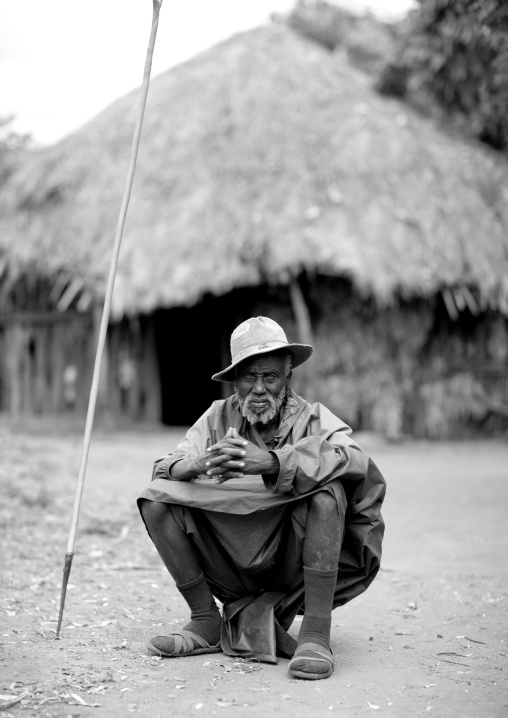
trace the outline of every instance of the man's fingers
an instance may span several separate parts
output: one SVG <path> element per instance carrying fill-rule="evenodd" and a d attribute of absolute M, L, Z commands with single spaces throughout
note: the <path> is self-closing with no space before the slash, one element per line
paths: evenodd
<path fill-rule="evenodd" d="M 218 452 L 222 448 L 228 446 L 238 447 L 242 447 L 247 446 L 248 442 L 240 437 L 241 438 L 234 438 L 230 438 L 224 439 L 214 445 L 207 448 L 207 453 Z"/>
<path fill-rule="evenodd" d="M 227 460 L 222 463 L 215 468 L 211 468 L 206 472 L 208 476 L 212 476 L 216 475 L 223 474 L 225 469 L 236 471 L 241 471 L 245 464 L 244 462 Z"/>
<path fill-rule="evenodd" d="M 240 460 L 247 454 L 243 447 L 247 446 L 248 442 L 240 436 L 237 430 L 233 427 L 229 427 L 223 439 L 207 449 L 208 453 L 216 455 L 207 461 L 206 465 L 211 467 L 207 470 L 207 475 L 215 478 L 215 484 L 221 484 L 231 479 L 240 478 L 245 477 L 241 469 L 245 466 L 245 462 Z"/>
<path fill-rule="evenodd" d="M 221 466 L 220 467 L 214 468 L 207 470 L 206 475 L 210 477 L 215 476 L 219 476 L 225 473 L 225 469 Z"/>
<path fill-rule="evenodd" d="M 214 445 L 207 448 L 207 453 L 212 453 L 220 451 L 223 447 L 235 447 L 242 448 L 247 446 L 248 442 L 242 439 L 236 439 L 231 438 L 221 441 Z"/>
<path fill-rule="evenodd" d="M 238 470 L 243 471 L 243 467 L 245 466 L 245 462 L 231 459 L 227 459 L 221 466 L 221 468 L 224 468 L 234 470 Z"/>
<path fill-rule="evenodd" d="M 227 462 L 233 462 L 235 466 L 244 466 L 243 456 L 238 454 L 234 454 L 224 453 L 210 458 L 205 462 L 205 466 L 212 468 L 223 465 Z"/>
<path fill-rule="evenodd" d="M 206 475 L 209 476 L 213 476 L 218 475 L 224 473 L 225 469 L 227 468 L 222 465 L 216 465 L 218 466 L 211 467 L 206 471 Z"/>
<path fill-rule="evenodd" d="M 215 483 L 220 484 L 221 484 L 230 479 L 237 478 L 243 478 L 245 474 L 238 472 L 227 472 L 221 476 L 217 478 L 216 477 Z"/>
<path fill-rule="evenodd" d="M 223 454 L 216 456 L 210 458 L 206 461 L 205 466 L 210 466 L 210 467 L 222 464 L 230 458 L 226 455 L 221 455 Z"/>
<path fill-rule="evenodd" d="M 246 455 L 246 451 L 242 449 L 229 446 L 224 446 L 218 452 L 221 456 L 225 455 L 237 457 L 243 457 Z"/>

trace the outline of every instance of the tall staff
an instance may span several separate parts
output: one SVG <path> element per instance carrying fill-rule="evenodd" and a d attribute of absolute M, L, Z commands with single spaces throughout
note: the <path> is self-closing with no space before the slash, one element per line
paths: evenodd
<path fill-rule="evenodd" d="M 56 635 L 59 639 L 65 603 L 67 586 L 73 559 L 79 516 L 96 405 L 101 367 L 111 307 L 111 303 L 121 243 L 135 169 L 149 85 L 153 53 L 156 39 L 160 11 L 163 0 L 152 0 L 153 6 L 152 24 L 145 62 L 142 86 L 132 143 L 130 159 L 117 226 L 99 334 L 88 407 L 79 469 L 74 502 L 72 518 L 64 564 L 60 607 Z"/>

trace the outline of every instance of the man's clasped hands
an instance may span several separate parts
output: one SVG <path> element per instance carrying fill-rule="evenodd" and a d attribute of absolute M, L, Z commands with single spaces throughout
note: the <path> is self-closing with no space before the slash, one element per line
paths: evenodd
<path fill-rule="evenodd" d="M 206 454 L 198 458 L 199 463 L 203 465 L 202 474 L 216 478 L 216 483 L 221 483 L 234 478 L 242 478 L 246 475 L 271 474 L 278 473 L 279 468 L 277 458 L 271 453 L 262 449 L 241 437 L 236 428 L 229 428 L 224 437 L 206 450 Z"/>

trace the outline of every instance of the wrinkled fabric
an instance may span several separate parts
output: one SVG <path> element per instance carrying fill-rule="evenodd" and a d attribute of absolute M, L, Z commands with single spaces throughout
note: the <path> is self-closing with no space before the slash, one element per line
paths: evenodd
<path fill-rule="evenodd" d="M 227 601 L 223 608 L 223 619 L 221 633 L 221 647 L 226 654 L 248 658 L 254 657 L 261 661 L 269 663 L 277 663 L 277 655 L 289 658 L 294 654 L 296 647 L 296 641 L 283 630 L 276 617 L 276 608 L 285 597 L 283 593 L 266 592 L 256 597 L 249 596 L 235 601 Z"/>
<path fill-rule="evenodd" d="M 190 481 L 171 480 L 171 467 L 178 460 L 200 455 L 225 435 L 229 427 L 235 427 L 243 437 L 266 449 L 259 436 L 241 415 L 236 397 L 215 402 L 188 432 L 177 448 L 155 462 L 151 483 L 138 498 L 171 504 L 176 520 L 192 541 L 205 576 L 214 595 L 223 603 L 223 649 L 233 655 L 253 656 L 274 662 L 277 654 L 287 655 L 293 640 L 285 633 L 297 613 L 304 611 L 303 552 L 308 497 L 324 490 L 335 497 L 344 532 L 333 608 L 344 604 L 364 591 L 379 571 L 384 524 L 380 512 L 385 493 L 384 479 L 374 463 L 351 437 L 351 429 L 321 404 L 310 404 L 292 392 L 281 416 L 281 423 L 270 450 L 277 458 L 280 466 L 278 476 L 248 476 L 218 484 L 206 475 Z M 276 599 L 271 605 L 267 594 Z"/>

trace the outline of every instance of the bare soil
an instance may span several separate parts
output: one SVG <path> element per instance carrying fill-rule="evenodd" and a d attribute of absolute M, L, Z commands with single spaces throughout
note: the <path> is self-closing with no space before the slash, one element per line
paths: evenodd
<path fill-rule="evenodd" d="M 92 444 L 75 557 L 72 569 L 61 640 L 54 640 L 62 572 L 81 445 L 81 434 L 66 427 L 33 427 L 14 431 L 5 421 L 0 424 L 0 474 L 3 496 L 0 512 L 4 564 L 0 605 L 0 715 L 65 718 L 144 716 L 280 715 L 292 718 L 339 714 L 346 717 L 376 713 L 397 717 L 416 716 L 490 718 L 508 715 L 507 665 L 508 573 L 508 444 L 501 441 L 435 444 L 425 443 L 385 444 L 371 436 L 359 437 L 387 478 L 389 489 L 384 513 L 387 525 L 383 567 L 372 587 L 362 596 L 333 614 L 333 646 L 338 667 L 330 679 L 316 682 L 292 680 L 282 659 L 277 666 L 246 662 L 220 654 L 161 660 L 146 654 L 145 640 L 187 621 L 187 609 L 148 539 L 135 507 L 136 493 L 150 480 L 152 461 L 172 446 L 183 431 L 162 429 L 122 432 L 96 431 Z M 291 630 L 297 636 L 298 619 Z"/>

